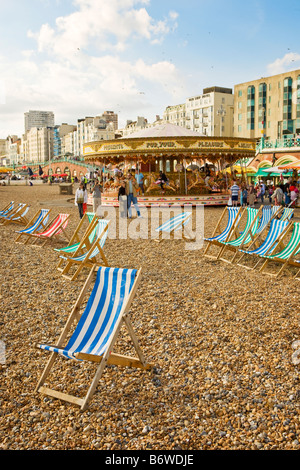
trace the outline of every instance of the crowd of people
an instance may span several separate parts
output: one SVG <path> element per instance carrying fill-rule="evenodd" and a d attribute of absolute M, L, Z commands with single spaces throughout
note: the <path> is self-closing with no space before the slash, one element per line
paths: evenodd
<path fill-rule="evenodd" d="M 118 197 L 120 208 L 121 217 L 125 217 L 132 218 L 132 205 L 135 207 L 138 218 L 142 218 L 138 204 L 137 196 L 140 194 L 144 195 L 144 177 L 142 173 L 136 170 L 132 169 L 125 175 L 120 171 L 113 181 L 117 183 Z M 88 195 L 88 190 L 93 197 L 93 212 L 102 217 L 101 200 L 101 194 L 105 188 L 105 184 L 108 180 L 108 178 L 103 178 L 102 173 L 97 169 L 89 179 L 88 175 L 82 177 L 78 188 L 75 193 L 75 203 L 78 207 L 80 219 L 82 218 L 87 209 Z"/>
<path fill-rule="evenodd" d="M 244 182 L 238 184 L 235 180 L 230 188 L 231 196 L 231 200 L 229 201 L 229 205 L 237 206 L 239 202 L 241 206 L 245 206 L 254 207 L 256 202 L 260 202 L 264 204 L 266 199 L 270 204 L 288 206 L 295 206 L 297 200 L 299 196 L 299 184 L 291 178 L 287 181 L 276 184 L 270 181 L 265 182 L 261 180 L 255 184 L 253 183 L 248 184 Z"/>

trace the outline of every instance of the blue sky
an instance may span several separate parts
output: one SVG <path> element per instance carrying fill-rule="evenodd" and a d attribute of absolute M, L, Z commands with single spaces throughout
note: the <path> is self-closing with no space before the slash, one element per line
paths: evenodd
<path fill-rule="evenodd" d="M 268 0 L 206 0 L 190 1 L 168 0 L 112 0 L 105 2 L 93 0 L 0 0 L 0 139 L 12 134 L 22 135 L 24 128 L 24 113 L 30 109 L 54 110 L 57 125 L 63 123 L 76 124 L 78 118 L 100 114 L 105 110 L 113 110 L 119 113 L 120 126 L 124 125 L 127 119 L 135 120 L 137 116 L 145 116 L 151 123 L 157 114 L 161 116 L 166 106 L 184 102 L 187 97 L 202 93 L 203 88 L 214 85 L 234 88 L 235 84 L 270 75 L 300 68 L 300 49 L 299 32 L 300 0 L 291 0 L 285 3 Z"/>

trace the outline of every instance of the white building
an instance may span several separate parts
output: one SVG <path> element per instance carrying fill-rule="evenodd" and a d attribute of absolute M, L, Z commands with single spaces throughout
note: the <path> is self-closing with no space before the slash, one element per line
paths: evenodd
<path fill-rule="evenodd" d="M 49 160 L 49 157 L 52 157 L 53 153 L 53 128 L 47 128 L 43 127 L 41 128 L 32 128 L 26 133 L 22 136 L 21 149 L 21 157 L 23 161 L 28 162 L 45 162 Z"/>
<path fill-rule="evenodd" d="M 53 127 L 53 129 L 55 124 L 54 113 L 51 111 L 37 111 L 31 110 L 28 112 L 24 113 L 25 129 L 25 133 L 31 129 L 32 128 Z"/>
<path fill-rule="evenodd" d="M 231 89 L 219 87 L 211 87 L 203 90 L 203 94 L 187 98 L 185 103 L 167 107 L 163 115 L 164 121 L 184 127 L 190 130 L 199 132 L 201 135 L 214 136 L 233 136 L 234 126 L 233 118 L 234 102 L 234 96 Z"/>

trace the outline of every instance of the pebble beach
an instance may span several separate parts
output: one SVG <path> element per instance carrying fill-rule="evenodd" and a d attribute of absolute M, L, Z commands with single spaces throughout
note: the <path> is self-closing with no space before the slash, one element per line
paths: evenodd
<path fill-rule="evenodd" d="M 72 282 L 62 277 L 57 269 L 58 255 L 52 248 L 66 246 L 64 240 L 40 248 L 15 243 L 16 233 L 23 226 L 12 224 L 0 227 L 1 278 L 0 297 L 0 340 L 5 347 L 5 360 L 0 363 L 0 450 L 9 450 L 300 450 L 300 366 L 292 363 L 292 343 L 300 338 L 300 313 L 299 304 L 300 282 L 292 277 L 291 270 L 286 270 L 279 279 L 234 265 L 203 257 L 204 249 L 186 250 L 185 240 L 167 240 L 157 243 L 150 239 L 107 239 L 104 250 L 110 267 L 142 268 L 142 280 L 130 310 L 133 327 L 145 357 L 155 367 L 150 371 L 111 366 L 107 367 L 87 411 L 83 412 L 74 405 L 36 393 L 35 388 L 48 359 L 48 353 L 36 348 L 37 343 L 55 344 L 83 285 L 84 279 Z M 52 215 L 64 212 L 71 215 L 67 231 L 71 236 L 79 221 L 78 211 L 71 196 L 59 194 L 59 186 L 43 184 L 31 186 L 0 186 L 0 209 L 12 200 L 30 204 L 30 217 L 41 208 L 52 208 Z M 95 365 L 63 360 L 56 362 L 51 378 L 53 388 L 75 394 L 85 394 L 95 371 Z M 223 207 L 205 207 L 205 236 L 211 235 L 222 212 Z M 116 348 L 131 355 L 133 350 L 125 331 L 118 340 Z M 300 218 L 300 209 L 296 209 L 295 216 Z"/>

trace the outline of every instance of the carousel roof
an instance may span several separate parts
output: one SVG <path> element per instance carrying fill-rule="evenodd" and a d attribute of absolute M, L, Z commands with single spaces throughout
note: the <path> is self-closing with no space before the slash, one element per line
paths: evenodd
<path fill-rule="evenodd" d="M 165 137 L 183 137 L 196 136 L 200 137 L 203 135 L 198 132 L 190 130 L 186 128 L 176 125 L 168 123 L 161 123 L 148 128 L 145 128 L 123 137 L 117 140 L 136 138 L 142 138 Z"/>

